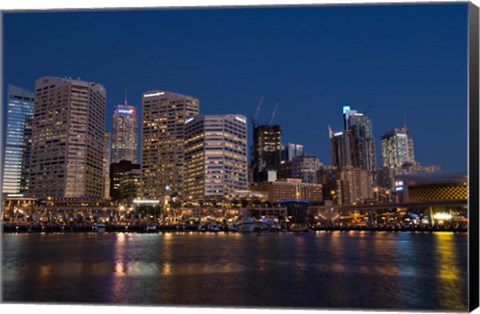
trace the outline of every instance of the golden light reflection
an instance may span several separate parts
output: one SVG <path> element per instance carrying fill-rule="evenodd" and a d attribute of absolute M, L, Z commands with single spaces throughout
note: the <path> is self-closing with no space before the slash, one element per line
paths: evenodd
<path fill-rule="evenodd" d="M 461 288 L 465 283 L 465 278 L 462 278 L 459 274 L 460 272 L 456 263 L 457 257 L 454 246 L 454 234 L 451 232 L 437 232 L 435 234 L 437 259 L 438 265 L 437 267 L 438 271 L 437 278 L 440 280 L 436 286 L 438 290 L 436 294 L 440 296 L 440 301 L 443 307 L 453 309 L 460 309 L 465 310 L 465 306 L 460 298 L 456 297 L 451 297 L 463 289 Z"/>
<path fill-rule="evenodd" d="M 171 268 L 171 264 L 169 263 L 165 263 L 163 264 L 162 273 L 164 275 L 171 275 L 172 273 Z"/>
<path fill-rule="evenodd" d="M 224 273 L 230 273 L 234 271 L 234 265 L 231 263 L 227 263 L 223 265 L 222 273 L 223 272 Z"/>
<path fill-rule="evenodd" d="M 125 276 L 126 274 L 126 268 L 124 264 L 120 263 L 116 263 L 115 266 L 115 275 L 118 276 Z"/>
<path fill-rule="evenodd" d="M 359 267 L 359 272 L 363 274 L 365 274 L 369 273 L 369 270 L 367 266 L 362 265 L 360 266 Z"/>
<path fill-rule="evenodd" d="M 374 269 L 374 273 L 376 274 L 380 274 L 384 276 L 397 276 L 399 273 L 399 271 L 397 267 L 395 266 L 375 266 Z"/>
<path fill-rule="evenodd" d="M 51 266 L 49 265 L 43 265 L 41 266 L 40 267 L 40 276 L 41 278 L 48 277 L 50 274 L 51 270 Z"/>
<path fill-rule="evenodd" d="M 440 266 L 439 274 L 437 275 L 440 279 L 447 280 L 458 280 L 458 269 L 455 263 L 453 242 L 452 241 L 454 236 L 452 232 L 435 232 L 435 237 L 438 242 L 436 246 L 439 260 L 439 268 Z"/>
<path fill-rule="evenodd" d="M 331 270 L 334 272 L 339 272 L 337 273 L 343 272 L 345 271 L 345 267 L 343 265 L 339 264 L 332 264 Z"/>

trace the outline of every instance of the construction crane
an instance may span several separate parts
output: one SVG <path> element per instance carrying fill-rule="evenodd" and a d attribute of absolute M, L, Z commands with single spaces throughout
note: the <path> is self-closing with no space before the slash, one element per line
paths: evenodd
<path fill-rule="evenodd" d="M 264 94 L 262 94 L 260 98 L 259 102 L 257 106 L 255 115 L 252 120 L 253 127 L 256 128 L 257 121 L 260 109 L 263 102 L 264 96 Z"/>
<path fill-rule="evenodd" d="M 272 114 L 269 125 L 272 125 L 273 123 L 274 118 L 278 107 L 280 100 L 279 102 L 278 98 L 273 111 Z"/>
<path fill-rule="evenodd" d="M 368 106 L 363 112 L 364 115 L 367 113 L 371 106 L 369 104 Z"/>

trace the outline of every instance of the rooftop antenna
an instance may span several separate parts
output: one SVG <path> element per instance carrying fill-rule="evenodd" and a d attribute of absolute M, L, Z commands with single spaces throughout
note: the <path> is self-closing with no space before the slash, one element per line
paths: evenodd
<path fill-rule="evenodd" d="M 127 87 L 125 84 L 125 106 L 127 106 Z"/>

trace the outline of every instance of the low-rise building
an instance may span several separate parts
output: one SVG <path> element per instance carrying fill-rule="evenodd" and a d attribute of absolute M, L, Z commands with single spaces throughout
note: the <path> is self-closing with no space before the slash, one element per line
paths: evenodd
<path fill-rule="evenodd" d="M 321 184 L 313 183 L 302 183 L 300 179 L 289 178 L 270 182 L 254 183 L 250 186 L 252 191 L 260 191 L 266 193 L 269 202 L 273 203 L 290 199 L 300 199 L 312 201 L 323 201 L 323 188 Z"/>

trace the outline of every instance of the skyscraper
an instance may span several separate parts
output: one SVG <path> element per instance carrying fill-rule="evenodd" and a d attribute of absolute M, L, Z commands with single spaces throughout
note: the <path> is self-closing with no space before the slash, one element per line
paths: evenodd
<path fill-rule="evenodd" d="M 332 164 L 338 167 L 351 166 L 367 170 L 374 173 L 376 167 L 375 146 L 372 127 L 372 120 L 363 114 L 359 113 L 355 110 L 351 110 L 349 106 L 344 106 L 343 111 L 345 131 L 339 132 L 335 132 L 329 127 L 329 132 L 331 151 L 331 158 Z"/>
<path fill-rule="evenodd" d="M 281 152 L 282 148 L 281 141 L 281 129 L 280 125 L 259 125 L 254 128 L 253 133 L 253 146 L 251 170 L 253 182 L 259 182 L 266 181 L 268 176 L 267 172 L 270 170 L 277 170 L 281 160 Z"/>
<path fill-rule="evenodd" d="M 183 194 L 184 190 L 185 152 L 185 121 L 188 116 L 193 116 L 199 114 L 199 100 L 193 97 L 183 95 L 161 90 L 151 90 L 143 93 L 142 102 L 142 143 L 141 145 L 142 193 L 144 197 L 153 198 L 159 198 L 163 196 L 167 186 L 173 191 Z"/>
<path fill-rule="evenodd" d="M 282 162 L 286 161 L 290 161 L 295 157 L 300 156 L 304 154 L 304 148 L 302 144 L 288 143 L 284 145 L 282 145 L 282 153 L 281 160 Z"/>
<path fill-rule="evenodd" d="M 36 197 L 44 197 L 63 198 L 75 197 L 101 199 L 104 195 L 104 178 L 105 130 L 106 90 L 101 84 L 56 77 L 42 77 L 37 80 L 35 86 L 35 106 L 33 122 L 31 158 L 31 194 Z"/>
<path fill-rule="evenodd" d="M 375 144 L 372 126 L 372 120 L 362 113 L 359 113 L 355 110 L 349 110 L 349 107 L 344 108 L 345 124 L 346 128 L 345 131 L 350 130 L 352 135 L 353 143 L 352 142 L 353 150 L 353 166 L 356 167 L 367 170 L 373 173 L 376 168 L 376 163 Z"/>
<path fill-rule="evenodd" d="M 330 158 L 332 165 L 337 167 L 352 166 L 354 161 L 353 160 L 353 141 L 352 136 L 350 131 L 334 132 L 329 126 L 330 150 Z"/>
<path fill-rule="evenodd" d="M 110 168 L 111 152 L 111 140 L 110 133 L 105 131 L 104 136 L 104 153 L 103 164 L 104 192 L 104 196 L 102 196 L 106 199 L 110 199 L 110 183 L 109 172 Z"/>
<path fill-rule="evenodd" d="M 130 106 L 125 103 L 117 105 L 114 110 L 112 133 L 112 163 L 124 160 L 130 161 L 133 163 L 137 163 L 137 148 L 138 126 L 138 119 L 136 109 L 134 106 Z"/>
<path fill-rule="evenodd" d="M 301 155 L 293 158 L 292 163 L 292 177 L 301 179 L 303 183 L 318 183 L 317 176 L 317 172 L 322 164 L 319 159 L 315 156 L 311 155 Z"/>
<path fill-rule="evenodd" d="M 415 160 L 413 140 L 410 136 L 406 124 L 402 127 L 396 128 L 386 133 L 381 137 L 382 161 L 382 168 L 378 170 L 377 182 L 379 186 L 391 189 L 394 189 L 395 177 L 407 174 L 424 173 L 428 173 L 440 171 L 439 165 L 423 166 Z"/>
<path fill-rule="evenodd" d="M 414 163 L 414 158 L 413 139 L 409 135 L 408 130 L 406 126 L 400 128 L 396 128 L 384 134 L 381 138 L 382 162 L 383 167 L 401 167 L 405 162 Z"/>
<path fill-rule="evenodd" d="M 22 194 L 26 192 L 28 188 L 28 179 L 31 145 L 31 140 L 32 124 L 34 104 L 34 94 L 30 91 L 9 84 L 8 88 L 6 133 L 4 154 L 3 177 L 2 192 L 6 194 Z"/>
<path fill-rule="evenodd" d="M 185 191 L 187 195 L 196 198 L 222 198 L 240 190 L 246 190 L 248 186 L 247 129 L 246 116 L 232 114 L 230 115 L 213 115 L 205 116 L 199 115 L 188 118 L 185 123 L 185 133 L 186 137 L 185 154 L 186 171 L 185 176 Z"/>
<path fill-rule="evenodd" d="M 110 186 L 109 190 L 111 199 L 118 201 L 129 200 L 133 200 L 137 195 L 141 173 L 140 165 L 131 163 L 131 161 L 123 160 L 117 163 L 113 163 L 110 165 L 109 178 Z"/>

